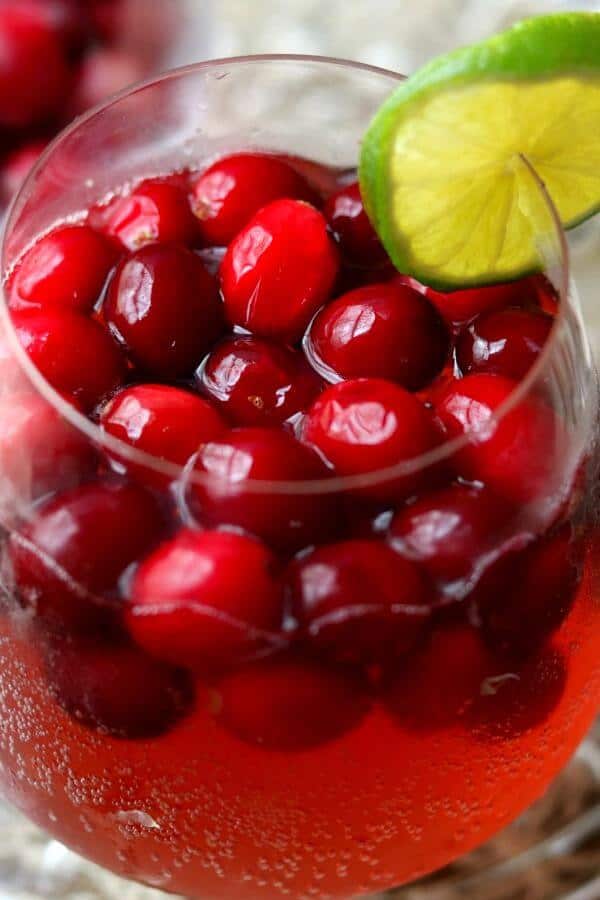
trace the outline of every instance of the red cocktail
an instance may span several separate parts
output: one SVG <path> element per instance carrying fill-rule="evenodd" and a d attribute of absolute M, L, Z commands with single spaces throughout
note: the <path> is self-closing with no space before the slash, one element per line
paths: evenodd
<path fill-rule="evenodd" d="M 365 215 L 353 168 L 357 135 L 394 80 L 384 72 L 326 61 L 265 59 L 209 64 L 176 73 L 118 100 L 65 134 L 44 159 L 13 209 L 5 244 L 6 296 L 0 453 L 4 588 L 1 755 L 4 790 L 29 816 L 76 850 L 121 874 L 189 896 L 345 896 L 382 889 L 434 870 L 488 838 L 539 796 L 582 739 L 597 710 L 600 667 L 595 546 L 597 383 L 560 254 L 554 283 L 542 274 L 491 287 L 442 295 L 393 270 Z M 301 123 L 285 108 L 294 85 L 305 106 Z"/>

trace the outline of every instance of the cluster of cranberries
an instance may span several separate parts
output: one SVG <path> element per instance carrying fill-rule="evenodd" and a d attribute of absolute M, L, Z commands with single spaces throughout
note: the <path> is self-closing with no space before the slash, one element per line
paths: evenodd
<path fill-rule="evenodd" d="M 393 271 L 365 213 L 357 184 L 325 170 L 314 180 L 315 164 L 251 152 L 216 160 L 208 169 L 148 180 L 43 237 L 26 253 L 10 278 L 9 293 L 14 329 L 34 364 L 65 400 L 90 417 L 112 439 L 102 453 L 37 396 L 20 392 L 2 413 L 4 459 L 27 457 L 35 512 L 9 536 L 8 549 L 18 600 L 44 635 L 47 674 L 59 703 L 85 724 L 129 739 L 162 733 L 208 689 L 210 707 L 222 725 L 243 740 L 279 750 L 304 749 L 332 739 L 358 723 L 374 702 L 382 702 L 404 726 L 435 727 L 464 717 L 484 729 L 509 721 L 524 729 L 548 713 L 563 689 L 563 664 L 547 640 L 570 610 L 580 575 L 580 551 L 572 525 L 558 514 L 539 531 L 514 528 L 520 508 L 545 503 L 557 483 L 555 447 L 563 427 L 542 399 L 523 399 L 496 423 L 494 418 L 541 351 L 552 327 L 555 298 L 542 277 L 443 295 Z M 442 441 L 474 433 L 441 463 L 435 458 Z"/>
<path fill-rule="evenodd" d="M 147 62 L 141 55 L 120 46 L 120 36 L 124 23 L 124 0 L 3 0 L 0 4 L 0 187 L 0 208 L 8 203 L 49 140 L 73 117 L 146 74 Z"/>

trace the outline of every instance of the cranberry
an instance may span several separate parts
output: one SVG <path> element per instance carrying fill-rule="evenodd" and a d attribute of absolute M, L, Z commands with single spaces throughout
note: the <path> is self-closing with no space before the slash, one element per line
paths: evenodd
<path fill-rule="evenodd" d="M 500 311 L 484 314 L 476 318 L 460 336 L 456 348 L 456 359 L 461 372 L 465 374 L 480 372 L 502 375 L 519 380 L 526 374 L 536 360 L 551 332 L 554 320 L 550 315 L 538 310 L 528 310 L 509 308 Z"/>
<path fill-rule="evenodd" d="M 485 679 L 468 713 L 469 724 L 473 733 L 484 741 L 510 740 L 536 728 L 541 728 L 556 710 L 563 696 L 567 678 L 566 662 L 561 652 L 553 647 L 542 650 L 532 659 L 517 666 L 498 666 L 496 675 Z"/>
<path fill-rule="evenodd" d="M 483 683 L 503 671 L 474 628 L 461 624 L 452 624 L 434 631 L 427 645 L 418 648 L 414 653 L 403 659 L 390 677 L 384 693 L 384 700 L 387 711 L 404 727 L 427 731 L 454 727 L 466 723 L 469 710 L 478 699 Z"/>
<path fill-rule="evenodd" d="M 34 140 L 14 150 L 4 161 L 0 170 L 0 203 L 7 205 L 20 188 L 47 145 L 47 140 Z"/>
<path fill-rule="evenodd" d="M 20 0 L 4 0 L 0 18 L 0 43 L 2 50 L 0 57 L 0 126 L 7 128 L 30 126 L 46 119 L 58 111 L 69 89 L 70 75 L 59 37 L 38 15 L 32 15 L 32 10 Z"/>
<path fill-rule="evenodd" d="M 199 370 L 198 379 L 201 388 L 229 417 L 234 423 L 241 425 L 258 425 L 281 424 L 305 411 L 321 390 L 322 382 L 307 364 L 302 355 L 291 349 L 266 340 L 249 336 L 235 336 L 227 339 L 213 350 Z"/>
<path fill-rule="evenodd" d="M 116 388 L 124 379 L 126 371 L 125 361 L 121 352 L 100 324 L 75 312 L 50 308 L 42 311 L 36 309 L 12 311 L 12 320 L 19 340 L 35 365 L 56 390 L 73 395 L 82 405 L 85 410 L 90 410 L 106 395 Z"/>
<path fill-rule="evenodd" d="M 205 353 L 220 334 L 223 327 L 222 309 L 216 283 L 193 252 L 179 245 L 150 245 L 140 249 L 121 262 L 110 283 L 104 306 L 104 315 L 112 331 L 127 347 L 133 359 L 141 369 L 162 378 L 177 378 L 192 373 Z"/>
<path fill-rule="evenodd" d="M 110 44 L 117 41 L 126 23 L 126 14 L 130 5 L 129 0 L 93 0 L 83 0 L 87 4 L 94 29 L 101 41 Z M 148 21 L 144 21 L 145 26 Z"/>
<path fill-rule="evenodd" d="M 553 534 L 527 542 L 526 546 L 509 547 L 488 567 L 473 594 L 485 638 L 494 649 L 517 657 L 536 650 L 562 623 L 572 607 L 583 571 L 583 543 L 573 534 L 573 527 L 567 523 Z"/>
<path fill-rule="evenodd" d="M 449 336 L 443 321 L 433 306 L 420 294 L 409 287 L 390 282 L 360 288 L 344 295 L 328 305 L 313 320 L 305 342 L 307 354 L 318 370 L 331 380 L 337 378 L 376 377 L 398 382 L 409 390 L 418 390 L 430 382 L 442 369 L 449 353 Z"/>
<path fill-rule="evenodd" d="M 197 233 L 196 221 L 190 208 L 186 194 L 182 188 L 168 180 L 156 180 L 145 181 L 127 196 L 121 197 L 111 208 L 111 212 L 106 229 L 107 233 L 131 252 L 146 244 L 158 241 L 193 244 Z"/>
<path fill-rule="evenodd" d="M 315 196 L 307 183 L 290 165 L 274 156 L 255 153 L 240 153 L 220 159 L 203 172 L 193 186 L 192 205 L 200 224 L 201 233 L 205 242 L 214 245 L 228 245 L 261 208 L 280 198 L 290 198 L 312 202 Z"/>
<path fill-rule="evenodd" d="M 337 474 L 343 476 L 362 475 L 383 470 L 420 456 L 433 449 L 437 442 L 437 434 L 430 414 L 420 402 L 403 388 L 382 379 L 368 379 L 364 378 L 340 383 L 329 387 L 315 402 L 309 411 L 304 424 L 303 437 L 306 442 L 315 446 L 333 466 Z M 391 496 L 406 496 L 418 490 L 424 479 L 432 477 L 425 468 L 402 476 L 390 476 L 361 488 L 363 495 L 384 500 Z"/>
<path fill-rule="evenodd" d="M 77 115 L 100 103 L 110 96 L 143 78 L 147 72 L 141 61 L 127 51 L 115 48 L 100 47 L 89 50 L 78 68 L 75 90 L 70 102 L 70 114 Z"/>
<path fill-rule="evenodd" d="M 362 266 L 371 266 L 386 263 L 387 255 L 365 211 L 358 183 L 354 182 L 343 187 L 327 199 L 323 212 L 340 246 L 343 256 L 351 263 Z"/>
<path fill-rule="evenodd" d="M 303 481 L 327 478 L 329 471 L 319 457 L 311 449 L 300 444 L 288 431 L 266 428 L 239 428 L 231 431 L 219 440 L 207 443 L 199 450 L 194 475 L 203 479 L 190 484 L 189 499 L 192 512 L 202 524 L 209 526 L 224 524 L 235 525 L 261 538 L 274 547 L 286 551 L 298 549 L 327 537 L 334 532 L 336 525 L 337 502 L 334 496 L 316 490 L 303 493 Z M 252 481 L 272 482 L 274 487 L 252 490 Z M 288 488 L 277 491 L 277 482 L 290 483 Z"/>
<path fill-rule="evenodd" d="M 428 287 L 425 295 L 438 309 L 449 325 L 461 325 L 470 321 L 482 313 L 500 310 L 510 306 L 525 307 L 538 304 L 538 276 L 533 276 L 516 281 L 454 291 L 447 293 L 440 292 Z"/>
<path fill-rule="evenodd" d="M 126 388 L 110 399 L 100 412 L 100 423 L 102 428 L 111 435 L 157 459 L 183 466 L 203 443 L 217 438 L 225 429 L 225 424 L 215 409 L 203 399 L 185 390 L 161 384 L 144 384 Z M 149 484 L 163 484 L 165 480 L 172 480 L 141 465 L 129 465 L 127 470 L 138 479 Z"/>
<path fill-rule="evenodd" d="M 46 674 L 57 703 L 83 726 L 116 737 L 130 739 L 155 738 L 170 730 L 190 709 L 193 703 L 193 686 L 187 673 L 149 658 L 139 650 L 125 645 L 111 646 L 84 641 L 70 642 L 54 642 L 46 652 Z"/>
<path fill-rule="evenodd" d="M 451 462 L 458 474 L 470 480 L 480 481 L 487 485 L 498 495 L 517 505 L 544 500 L 551 508 L 560 505 L 566 486 L 562 484 L 566 457 L 566 435 L 563 427 L 551 409 L 535 397 L 526 397 L 496 419 L 496 413 L 506 403 L 517 386 L 517 382 L 501 376 L 482 374 L 474 374 L 453 382 L 444 388 L 437 400 L 436 412 L 450 438 L 466 435 L 469 443 L 454 453 Z"/>
<path fill-rule="evenodd" d="M 327 232 L 326 220 L 316 209 L 304 202 L 282 199 L 265 206 L 230 243 L 221 267 L 221 281 L 226 311 L 230 321 L 264 337 L 273 337 L 292 343 L 300 338 L 314 313 L 328 298 L 333 287 L 338 268 L 337 251 Z"/>
<path fill-rule="evenodd" d="M 0 420 L 2 427 L 0 434 L 0 467 L 4 484 L 3 493 L 9 486 L 18 499 L 29 500 L 36 499 L 47 493 L 72 487 L 93 471 L 96 455 L 89 439 L 66 421 L 57 410 L 39 395 L 26 390 L 21 390 L 3 395 L 0 401 Z"/>
<path fill-rule="evenodd" d="M 369 710 L 369 699 L 361 678 L 351 669 L 335 668 L 324 663 L 293 658 L 283 658 L 254 663 L 224 677 L 216 687 L 215 700 L 218 721 L 242 741 L 276 751 L 305 751 L 339 738 L 358 725 Z"/>
<path fill-rule="evenodd" d="M 59 495 L 36 510 L 35 518 L 10 536 L 9 546 L 16 584 L 22 603 L 48 624 L 79 630 L 95 629 L 99 620 L 104 620 L 117 595 L 119 578 L 128 566 L 150 550 L 160 537 L 164 528 L 163 516 L 153 497 L 134 486 L 107 482 L 89 484 Z"/>
<path fill-rule="evenodd" d="M 197 670 L 216 665 L 222 666 L 238 662 L 275 642 L 276 633 L 281 631 L 283 614 L 283 594 L 277 571 L 276 559 L 265 546 L 253 538 L 226 531 L 200 531 L 185 530 L 156 550 L 139 568 L 132 583 L 127 623 L 133 639 L 148 652 L 159 658 Z"/>
<path fill-rule="evenodd" d="M 66 50 L 78 54 L 84 47 L 90 37 L 90 23 L 87 12 L 83 7 L 81 0 L 19 0 L 19 8 L 25 10 L 44 25 L 49 28 L 59 36 Z"/>
<path fill-rule="evenodd" d="M 359 662 L 376 662 L 405 653 L 414 646 L 427 621 L 433 599 L 431 589 L 416 565 L 393 553 L 384 543 L 372 540 L 351 540 L 317 548 L 292 564 L 290 575 L 293 613 L 309 643 L 340 661 Z"/>
<path fill-rule="evenodd" d="M 117 261 L 117 254 L 107 240 L 86 225 L 61 227 L 44 237 L 27 252 L 15 273 L 11 286 L 10 305 L 14 309 L 32 306 L 63 308 L 83 312 L 91 310 L 98 300 L 110 271 Z"/>
<path fill-rule="evenodd" d="M 420 564 L 437 582 L 448 583 L 471 577 L 493 549 L 506 529 L 509 518 L 516 513 L 509 505 L 486 489 L 460 484 L 455 484 L 423 496 L 397 512 L 390 526 L 390 543 L 401 555 Z"/>

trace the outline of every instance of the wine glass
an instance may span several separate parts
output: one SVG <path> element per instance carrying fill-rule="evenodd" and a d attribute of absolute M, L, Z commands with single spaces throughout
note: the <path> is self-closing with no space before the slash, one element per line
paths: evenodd
<path fill-rule="evenodd" d="M 46 380 L 21 345 L 7 301 L 11 274 L 33 241 L 62 222 L 78 223 L 90 208 L 133 182 L 192 169 L 239 149 L 277 153 L 307 179 L 316 195 L 325 195 L 354 179 L 361 134 L 400 76 L 368 66 L 313 57 L 270 56 L 209 62 L 185 68 L 133 88 L 77 121 L 49 147 L 12 206 L 4 237 L 0 409 L 0 507 L 2 563 L 0 778 L 6 797 L 59 840 L 101 865 L 131 879 L 192 897 L 335 897 L 378 891 L 431 873 L 491 837 L 539 797 L 579 745 L 597 712 L 600 678 L 597 549 L 597 381 L 568 268 L 567 245 L 550 199 L 526 159 L 522 177 L 537 182 L 536 200 L 528 207 L 546 272 L 519 283 L 530 304 L 554 317 L 552 332 L 536 362 L 514 387 L 467 396 L 448 370 L 434 389 L 425 388 L 415 423 L 435 407 L 445 426 L 445 439 L 428 440 L 419 454 L 372 464 L 362 472 L 234 480 L 202 469 L 202 446 L 182 465 L 134 449 L 99 427 L 96 406 L 85 398 L 75 405 Z M 250 597 L 260 624 L 199 608 L 206 638 L 197 657 L 185 641 L 185 625 L 173 645 L 161 630 L 150 635 L 132 598 L 149 558 L 165 549 L 192 552 L 207 533 L 224 562 L 215 570 L 219 588 Z M 341 577 L 348 602 L 313 618 L 307 596 L 328 601 L 326 581 Z M 86 379 L 100 371 L 100 357 L 74 341 L 66 345 Z M 443 536 L 459 514 L 471 535 L 455 550 Z M 433 552 L 425 548 L 411 517 L 420 502 Z M 187 557 L 167 554 L 165 591 Z M 266 603 L 278 605 L 279 626 L 262 618 Z M 219 261 L 221 253 L 203 247 L 197 251 L 207 266 Z M 431 294 L 451 318 L 456 298 Z M 300 415 L 291 425 L 305 439 L 307 418 Z M 441 493 L 449 506 L 440 532 Z M 464 426 L 464 403 L 476 417 Z"/>

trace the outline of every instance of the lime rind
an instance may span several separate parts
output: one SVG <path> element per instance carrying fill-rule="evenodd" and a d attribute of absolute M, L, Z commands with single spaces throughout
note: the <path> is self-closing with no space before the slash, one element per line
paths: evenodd
<path fill-rule="evenodd" d="M 542 268 L 533 238 L 541 223 L 526 219 L 524 192 L 538 189 L 519 172 L 519 154 L 525 154 L 547 186 L 566 229 L 581 223 L 600 209 L 600 15 L 596 13 L 568 13 L 527 19 L 502 34 L 432 61 L 400 86 L 376 113 L 363 142 L 359 173 L 366 208 L 396 267 L 442 290 L 517 278 Z"/>

